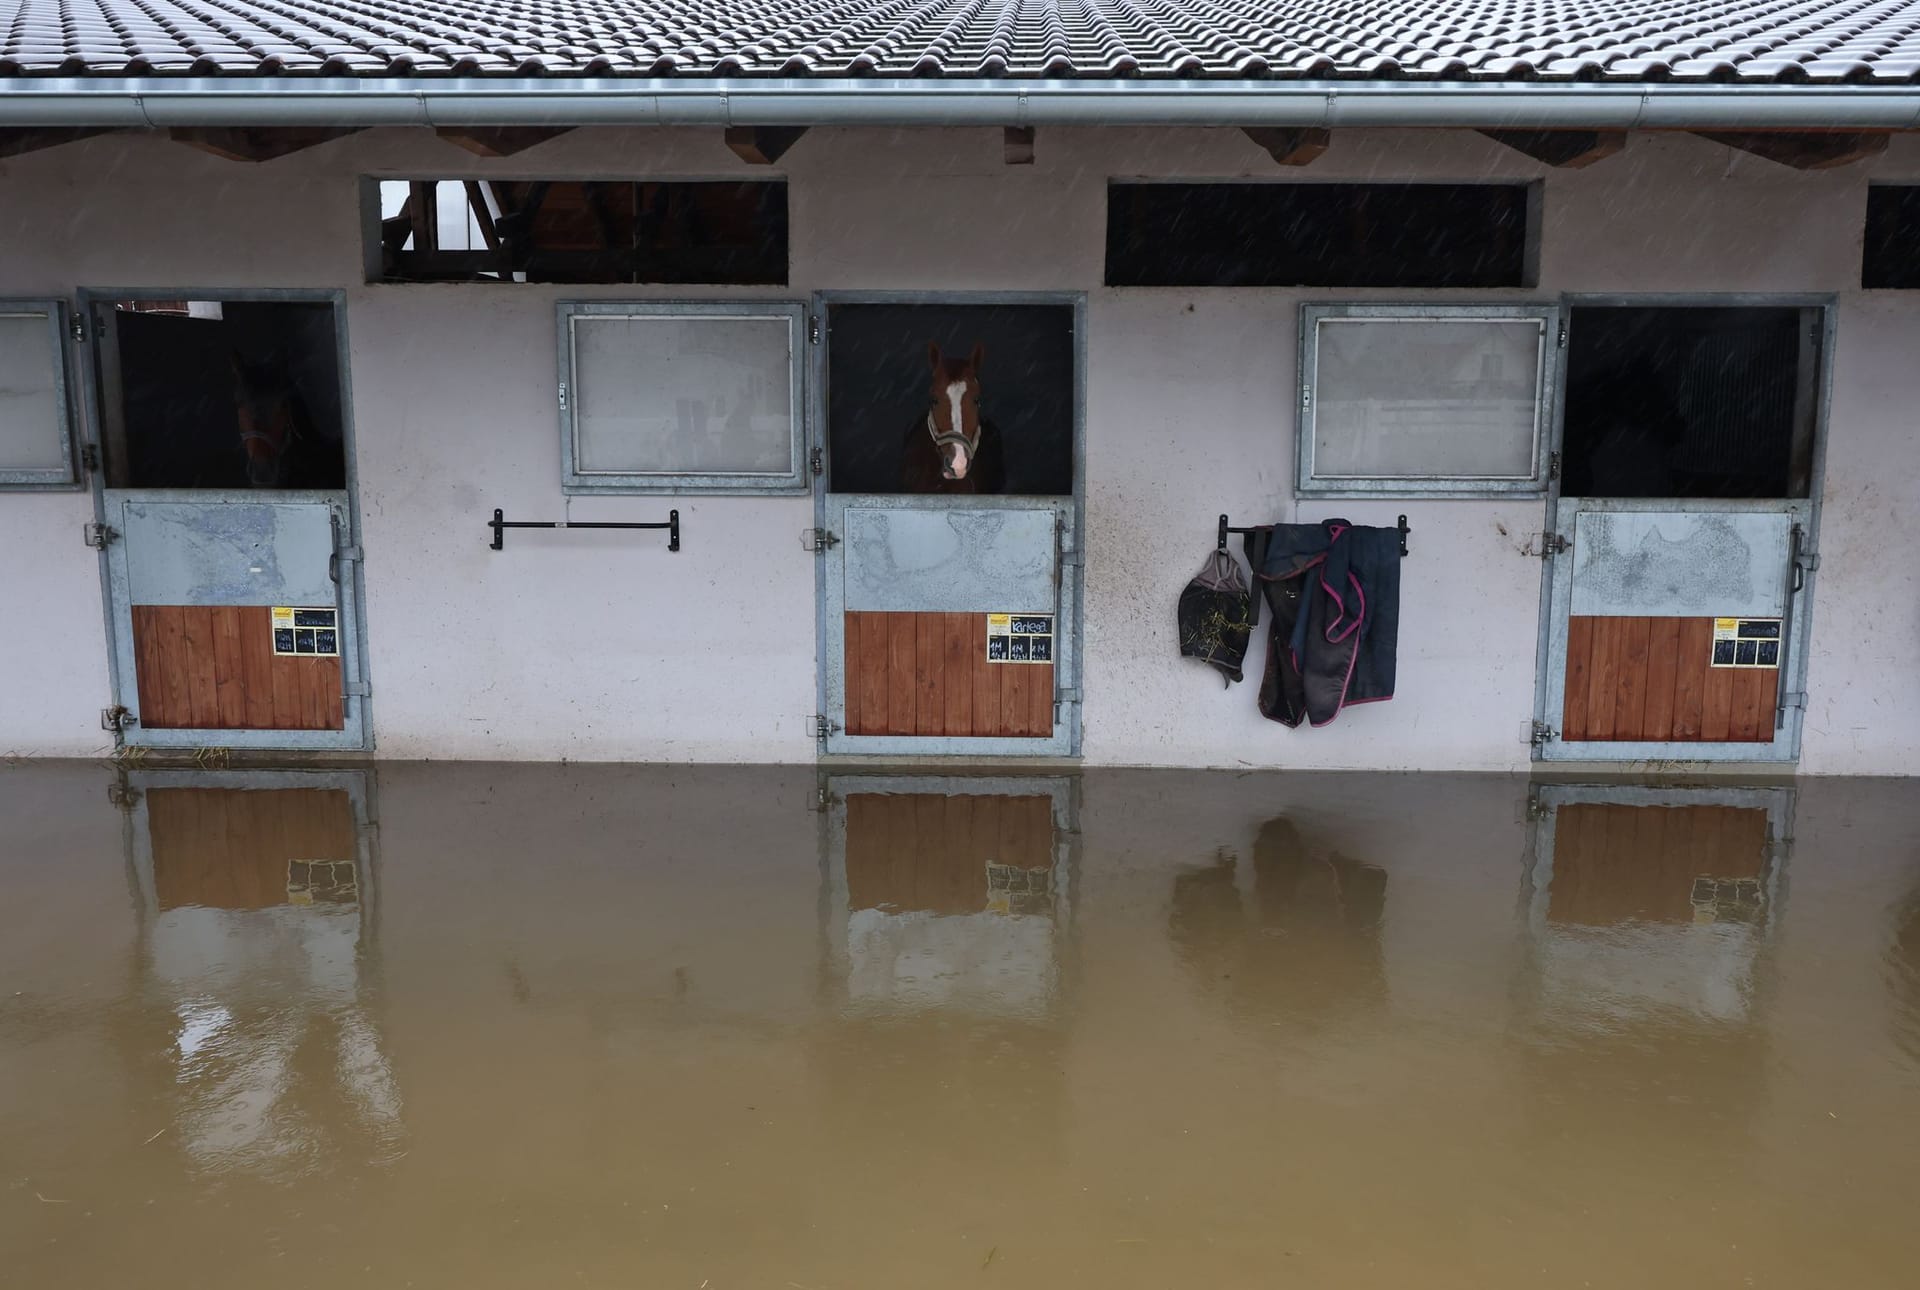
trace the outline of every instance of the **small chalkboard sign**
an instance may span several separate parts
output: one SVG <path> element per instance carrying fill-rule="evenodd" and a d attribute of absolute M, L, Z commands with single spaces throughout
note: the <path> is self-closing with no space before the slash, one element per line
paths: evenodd
<path fill-rule="evenodd" d="M 986 658 L 989 663 L 1035 663 L 1048 664 L 1054 661 L 1054 616 L 1048 615 L 1000 614 L 987 614 Z"/>
<path fill-rule="evenodd" d="M 339 653 L 338 612 L 336 608 L 275 606 L 271 610 L 274 654 L 278 656 L 337 657 Z"/>

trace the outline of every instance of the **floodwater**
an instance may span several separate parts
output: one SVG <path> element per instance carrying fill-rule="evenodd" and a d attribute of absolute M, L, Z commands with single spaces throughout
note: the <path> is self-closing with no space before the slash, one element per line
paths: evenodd
<path fill-rule="evenodd" d="M 1001 1287 L 1911 1287 L 1920 1255 L 1912 1186 L 1920 1148 L 1920 793 L 1893 781 L 1702 789 L 1547 788 L 1498 777 L 1093 772 L 1064 778 L 929 779 L 777 768 L 407 765 L 326 773 L 192 772 L 31 763 L 0 768 L 0 1283 L 8 1287 Z"/>

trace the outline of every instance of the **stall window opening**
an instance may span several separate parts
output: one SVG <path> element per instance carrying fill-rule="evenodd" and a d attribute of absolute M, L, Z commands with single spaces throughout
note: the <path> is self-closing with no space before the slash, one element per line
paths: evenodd
<path fill-rule="evenodd" d="M 1573 497 L 1753 500 L 1803 498 L 1810 496 L 1817 406 L 1820 309 L 1788 306 L 1580 306 L 1570 310 L 1563 446 L 1562 494 Z"/>
<path fill-rule="evenodd" d="M 787 186 L 781 182 L 692 181 L 654 182 L 529 180 L 380 180 L 368 184 L 368 279 L 377 282 L 485 282 L 607 284 L 783 285 L 789 276 Z"/>
<path fill-rule="evenodd" d="M 65 489 L 79 486 L 65 356 L 65 311 L 57 301 L 0 301 L 0 489 Z"/>
<path fill-rule="evenodd" d="M 1539 186 L 1520 183 L 1180 183 L 1132 181 L 1109 185 L 1105 282 L 1116 287 L 1262 287 L 1507 288 L 1529 286 L 1534 282 Z"/>
<path fill-rule="evenodd" d="M 1456 306 L 1424 305 L 1309 305 L 1301 309 L 1299 492 L 1332 496 L 1480 496 L 1539 495 L 1545 491 L 1548 430 L 1557 359 L 1558 310 L 1548 305 Z"/>
<path fill-rule="evenodd" d="M 559 305 L 563 487 L 569 493 L 804 493 L 810 484 L 803 470 L 804 422 L 800 366 L 805 353 L 805 308 L 787 301 L 664 303 L 570 301 Z"/>
<path fill-rule="evenodd" d="M 1869 186 L 1863 246 L 1862 287 L 1869 288 L 1920 289 L 1920 185 L 1877 184 Z"/>

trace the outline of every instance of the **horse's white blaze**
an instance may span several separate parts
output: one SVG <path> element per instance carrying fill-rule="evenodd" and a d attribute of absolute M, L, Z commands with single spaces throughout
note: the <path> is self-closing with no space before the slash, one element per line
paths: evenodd
<path fill-rule="evenodd" d="M 950 382 L 946 391 L 950 405 L 950 421 L 951 433 L 964 436 L 965 430 L 962 404 L 966 387 L 963 381 Z M 968 453 L 958 444 L 948 444 L 947 449 L 950 456 L 950 476 L 955 479 L 964 479 L 970 464 Z"/>

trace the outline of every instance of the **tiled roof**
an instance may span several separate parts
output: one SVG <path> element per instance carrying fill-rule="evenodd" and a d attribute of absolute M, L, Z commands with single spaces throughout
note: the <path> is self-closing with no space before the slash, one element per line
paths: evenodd
<path fill-rule="evenodd" d="M 0 75 L 506 75 L 693 77 L 1268 77 L 1273 78 L 1779 82 L 1807 80 L 1900 83 L 1920 79 L 1920 0 L 1213 0 L 0 0 Z"/>

